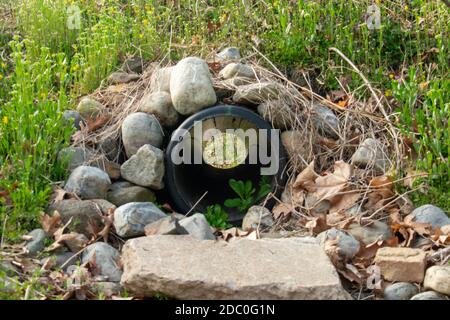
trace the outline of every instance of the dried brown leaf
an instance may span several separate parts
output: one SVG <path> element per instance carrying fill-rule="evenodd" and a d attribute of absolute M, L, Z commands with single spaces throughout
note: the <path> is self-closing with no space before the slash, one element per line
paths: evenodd
<path fill-rule="evenodd" d="M 313 182 L 318 176 L 318 175 L 314 170 L 314 161 L 312 161 L 297 177 L 292 187 L 296 189 L 299 188 L 301 189 L 304 188 L 304 184 L 308 182 Z"/>
<path fill-rule="evenodd" d="M 48 215 L 42 212 L 41 211 L 40 222 L 43 230 L 50 236 L 52 236 L 56 231 L 61 223 L 61 217 L 58 211 L 55 211 L 53 215 L 53 216 Z"/>

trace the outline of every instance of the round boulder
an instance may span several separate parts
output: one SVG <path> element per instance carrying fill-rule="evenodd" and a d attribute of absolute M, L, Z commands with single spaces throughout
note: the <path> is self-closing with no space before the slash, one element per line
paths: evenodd
<path fill-rule="evenodd" d="M 158 148 L 161 146 L 163 139 L 163 132 L 160 124 L 154 115 L 150 115 L 143 112 L 139 112 L 128 115 L 123 122 L 121 127 L 123 144 L 128 158 L 137 153 L 138 149 L 144 145 L 149 144 Z"/>
<path fill-rule="evenodd" d="M 182 59 L 174 68 L 171 75 L 170 84 L 170 91 L 173 105 L 176 111 L 183 115 L 190 115 L 206 107 L 214 105 L 217 100 L 208 66 L 204 60 L 196 57 L 187 57 L 189 58 Z"/>
<path fill-rule="evenodd" d="M 133 202 L 120 206 L 114 213 L 114 226 L 118 235 L 122 237 L 133 237 L 145 235 L 145 226 L 162 218 L 166 217 L 166 214 L 159 209 L 156 205 L 150 202 Z"/>
<path fill-rule="evenodd" d="M 103 199 L 106 197 L 107 191 L 110 185 L 111 185 L 111 181 L 107 173 L 100 169 L 95 167 L 87 166 L 79 166 L 72 172 L 68 179 L 64 188 L 68 192 L 72 192 L 76 194 L 83 199 Z"/>

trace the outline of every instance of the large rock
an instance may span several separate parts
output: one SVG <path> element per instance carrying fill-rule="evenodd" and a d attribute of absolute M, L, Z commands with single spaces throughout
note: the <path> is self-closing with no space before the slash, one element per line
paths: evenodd
<path fill-rule="evenodd" d="M 72 222 L 69 226 L 70 230 L 83 234 L 90 238 L 98 232 L 102 230 L 103 226 L 103 222 L 98 207 L 94 201 L 87 200 L 83 201 L 77 200 L 63 200 L 51 204 L 48 211 L 52 213 L 57 210 L 60 215 L 62 221 L 65 225 L 72 217 Z"/>
<path fill-rule="evenodd" d="M 121 130 L 123 143 L 127 156 L 130 157 L 136 153 L 143 145 L 149 144 L 158 148 L 162 145 L 163 137 L 163 132 L 160 124 L 154 115 L 151 115 L 141 112 L 131 114 L 126 117 L 122 124 Z"/>
<path fill-rule="evenodd" d="M 128 186 L 120 188 L 115 188 L 112 190 L 108 191 L 107 196 L 107 200 L 112 203 L 116 206 L 120 206 L 128 203 L 135 202 L 152 202 L 156 200 L 155 194 L 150 190 L 144 187 L 131 185 L 132 186 Z"/>
<path fill-rule="evenodd" d="M 264 239 L 258 240 L 240 239 L 230 242 L 204 241 L 195 239 L 190 236 L 166 235 L 137 238 L 127 241 L 122 251 L 124 270 L 121 282 L 127 291 L 138 296 L 151 296 L 158 292 L 177 299 L 349 299 L 349 294 L 343 289 L 336 271 L 326 255 L 314 239 L 306 238 Z"/>
<path fill-rule="evenodd" d="M 433 205 L 428 204 L 417 208 L 412 211 L 411 215 L 413 218 L 413 220 L 417 222 L 430 224 L 434 228 L 439 228 L 445 225 L 450 225 L 450 218 L 446 215 L 444 211 L 437 207 Z"/>
<path fill-rule="evenodd" d="M 92 262 L 95 268 L 99 275 L 107 277 L 109 281 L 114 282 L 119 282 L 122 275 L 122 271 L 120 267 L 120 253 L 114 248 L 106 243 L 102 242 L 97 242 L 88 246 L 83 253 L 82 259 L 82 263 Z"/>
<path fill-rule="evenodd" d="M 315 103 L 312 112 L 312 121 L 314 125 L 319 132 L 321 134 L 327 137 L 334 139 L 338 139 L 339 137 L 338 132 L 339 134 L 339 121 L 333 111 L 326 107 L 320 104 Z"/>
<path fill-rule="evenodd" d="M 254 69 L 250 66 L 240 63 L 231 63 L 226 66 L 219 72 L 219 76 L 224 79 L 229 79 L 234 77 L 255 78 L 256 78 L 256 73 Z"/>
<path fill-rule="evenodd" d="M 174 66 L 169 66 L 171 67 L 165 67 L 158 69 L 154 71 L 150 79 L 150 86 L 153 90 L 154 91 L 163 91 L 169 93 L 170 93 L 170 81 L 172 72 L 174 68 Z"/>
<path fill-rule="evenodd" d="M 239 86 L 233 96 L 233 101 L 237 104 L 253 104 L 257 105 L 262 103 L 268 100 L 277 100 L 281 89 L 280 85 L 276 83 L 272 82 L 261 82 L 252 84 Z"/>
<path fill-rule="evenodd" d="M 176 125 L 179 119 L 179 115 L 173 107 L 171 97 L 169 93 L 162 91 L 146 94 L 140 101 L 139 111 L 155 115 L 159 121 L 163 126 L 172 127 Z"/>
<path fill-rule="evenodd" d="M 31 237 L 31 240 L 28 240 L 26 244 L 27 253 L 31 256 L 35 256 L 45 249 L 45 241 L 48 237 L 46 233 L 43 229 L 34 229 L 34 230 L 27 234 L 27 236 Z"/>
<path fill-rule="evenodd" d="M 270 228 L 274 224 L 274 220 L 271 212 L 266 208 L 262 206 L 253 206 L 249 208 L 249 209 L 243 219 L 242 226 L 243 230 L 257 229 L 264 230 Z"/>
<path fill-rule="evenodd" d="M 217 100 L 208 66 L 203 59 L 195 57 L 190 57 L 180 60 L 172 72 L 170 82 L 170 91 L 174 108 L 181 114 L 186 115 L 192 114 L 206 107 L 214 105 Z"/>
<path fill-rule="evenodd" d="M 385 288 L 384 293 L 384 299 L 387 300 L 409 300 L 415 295 L 419 292 L 417 286 L 407 282 L 400 282 L 391 285 Z"/>
<path fill-rule="evenodd" d="M 216 55 L 217 59 L 221 61 L 240 60 L 241 58 L 240 52 L 239 48 L 235 47 L 227 47 L 222 50 Z"/>
<path fill-rule="evenodd" d="M 165 170 L 164 161 L 164 153 L 159 149 L 150 145 L 143 145 L 138 151 L 138 152 L 134 155 L 121 166 L 121 174 L 123 178 L 137 185 L 154 189 L 159 190 L 164 187 L 163 179 Z"/>
<path fill-rule="evenodd" d="M 89 166 L 79 166 L 72 172 L 67 181 L 64 187 L 65 191 L 76 193 L 81 199 L 89 199 L 106 198 L 107 191 L 110 185 L 111 185 L 111 181 L 109 177 L 105 172 L 98 168 Z"/>
<path fill-rule="evenodd" d="M 91 118 L 94 119 L 106 111 L 106 108 L 99 102 L 89 97 L 83 97 L 80 101 L 77 107 L 77 111 L 78 111 L 82 118 L 87 119 Z"/>
<path fill-rule="evenodd" d="M 133 202 L 121 206 L 114 211 L 114 226 L 118 235 L 122 237 L 132 237 L 141 236 L 145 234 L 144 230 L 145 226 L 153 222 L 166 217 L 166 215 L 154 204 L 150 202 Z"/>
<path fill-rule="evenodd" d="M 316 237 L 318 241 L 322 247 L 325 247 L 327 240 L 337 240 L 337 246 L 339 250 L 339 254 L 342 258 L 346 258 L 351 259 L 357 254 L 360 249 L 360 243 L 355 239 L 351 236 L 342 231 L 335 228 L 331 228 L 321 233 Z"/>
<path fill-rule="evenodd" d="M 393 235 L 391 230 L 389 226 L 385 223 L 380 221 L 376 221 L 366 226 L 362 226 L 358 223 L 352 223 L 348 228 L 347 232 L 355 238 L 360 241 L 367 245 L 380 240 L 386 240 L 391 239 Z"/>
<path fill-rule="evenodd" d="M 374 261 L 376 265 L 380 268 L 381 274 L 386 280 L 391 281 L 414 282 L 420 283 L 423 281 L 426 263 L 426 256 L 425 252 L 419 249 L 415 249 L 400 247 L 384 247 L 379 249 L 378 248 Z"/>
<path fill-rule="evenodd" d="M 195 238 L 199 240 L 212 240 L 216 239 L 209 224 L 206 219 L 204 215 L 200 213 L 197 213 L 189 217 L 185 218 L 178 222 L 177 229 L 181 230 L 177 233 L 188 234 Z"/>
<path fill-rule="evenodd" d="M 450 296 L 450 265 L 445 265 L 441 266 L 433 266 L 427 269 L 425 274 L 424 285 L 425 289 L 430 289 L 446 295 Z"/>
<path fill-rule="evenodd" d="M 382 173 L 389 169 L 389 160 L 386 155 L 385 151 L 382 144 L 378 140 L 370 138 L 368 138 L 362 142 L 356 151 L 353 155 L 351 159 L 352 163 L 353 164 L 363 169 L 373 169 L 377 172 Z"/>

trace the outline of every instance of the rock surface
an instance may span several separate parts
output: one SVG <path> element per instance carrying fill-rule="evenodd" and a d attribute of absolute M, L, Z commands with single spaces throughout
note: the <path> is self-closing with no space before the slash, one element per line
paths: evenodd
<path fill-rule="evenodd" d="M 243 230 L 257 229 L 264 230 L 271 227 L 275 223 L 271 212 L 266 208 L 262 206 L 253 206 L 249 208 L 249 209 L 243 219 L 242 226 Z"/>
<path fill-rule="evenodd" d="M 73 238 L 69 239 L 64 241 L 64 244 L 68 247 L 71 252 L 76 253 L 83 249 L 86 244 L 87 244 L 89 240 L 84 234 L 80 234 L 76 233 L 74 235 L 73 233 Z"/>
<path fill-rule="evenodd" d="M 222 50 L 217 54 L 217 58 L 222 61 L 235 60 L 240 60 L 241 58 L 240 52 L 239 48 L 235 47 L 227 47 Z"/>
<path fill-rule="evenodd" d="M 262 103 L 268 100 L 277 100 L 280 91 L 280 87 L 277 83 L 269 82 L 261 82 L 247 85 L 239 86 L 233 96 L 233 101 L 237 104 L 253 104 L 257 105 Z"/>
<path fill-rule="evenodd" d="M 441 266 L 433 266 L 427 269 L 426 272 L 424 282 L 424 288 L 433 290 L 440 293 L 450 296 L 450 265 L 445 265 Z"/>
<path fill-rule="evenodd" d="M 272 124 L 273 127 L 283 130 L 290 129 L 293 125 L 295 121 L 295 114 L 291 107 L 287 105 L 280 100 L 272 100 L 261 103 L 257 108 L 258 113 L 267 121 Z"/>
<path fill-rule="evenodd" d="M 64 253 L 59 253 L 45 258 L 41 260 L 41 264 L 43 265 L 45 264 L 49 264 L 53 266 L 53 268 L 59 268 L 63 267 L 62 270 L 65 271 L 67 270 L 69 266 L 74 265 L 79 261 L 78 256 L 71 252 L 62 252 Z"/>
<path fill-rule="evenodd" d="M 89 238 L 93 235 L 92 227 L 97 230 L 101 230 L 103 226 L 103 222 L 96 205 L 95 202 L 88 200 L 82 201 L 69 199 L 71 200 L 64 200 L 56 202 L 49 206 L 49 210 L 52 214 L 56 210 L 60 214 L 62 222 L 65 224 L 72 218 L 72 222 L 69 227 L 70 230 L 83 234 Z"/>
<path fill-rule="evenodd" d="M 137 185 L 154 189 L 159 190 L 164 187 L 163 177 L 165 172 L 164 159 L 164 153 L 159 149 L 150 145 L 144 145 L 138 150 L 136 154 L 130 157 L 121 167 L 121 176 L 125 179 Z"/>
<path fill-rule="evenodd" d="M 358 223 L 353 223 L 349 225 L 347 232 L 351 235 L 356 239 L 362 242 L 367 245 L 379 240 L 387 240 L 392 238 L 393 236 L 391 229 L 386 223 L 379 221 L 374 221 L 371 225 L 363 226 Z"/>
<path fill-rule="evenodd" d="M 82 258 L 82 263 L 86 263 L 90 261 L 94 263 L 100 275 L 107 277 L 109 281 L 115 282 L 119 282 L 121 278 L 122 274 L 122 270 L 120 268 L 120 254 L 116 249 L 109 245 L 103 242 L 97 242 L 88 246 L 83 253 Z"/>
<path fill-rule="evenodd" d="M 208 66 L 203 59 L 195 57 L 188 57 L 179 61 L 172 71 L 170 82 L 170 92 L 173 105 L 176 111 L 183 115 L 190 115 L 206 107 L 214 105 L 217 100 L 216 94 L 214 90 L 211 77 Z"/>
<path fill-rule="evenodd" d="M 164 91 L 154 92 L 155 93 L 148 94 L 143 97 L 140 102 L 139 111 L 155 115 L 156 117 L 163 126 L 172 127 L 176 125 L 179 119 L 179 115 L 173 107 L 171 97 L 169 93 Z"/>
<path fill-rule="evenodd" d="M 336 271 L 326 255 L 314 239 L 308 238 L 264 239 L 259 240 L 239 239 L 232 242 L 202 241 L 188 236 L 167 235 L 137 238 L 127 241 L 122 251 L 122 260 L 125 267 L 121 282 L 127 291 L 138 296 L 150 296 L 158 292 L 177 299 L 350 299 L 349 294 L 343 289 Z"/>
<path fill-rule="evenodd" d="M 418 293 L 418 288 L 414 285 L 410 283 L 406 282 L 400 282 L 391 285 L 384 289 L 384 299 L 387 300 L 409 300 L 415 295 Z"/>
<path fill-rule="evenodd" d="M 437 293 L 433 291 L 426 291 L 413 296 L 410 300 L 449 300 L 448 298 L 441 294 Z"/>
<path fill-rule="evenodd" d="M 182 230 L 177 233 L 192 235 L 193 238 L 200 240 L 212 240 L 216 239 L 209 224 L 208 223 L 204 215 L 200 213 L 195 214 L 181 220 L 177 226 L 177 230 L 178 229 Z"/>
<path fill-rule="evenodd" d="M 77 111 L 78 111 L 82 118 L 87 119 L 91 118 L 94 119 L 104 112 L 105 112 L 106 108 L 99 102 L 89 97 L 83 97 L 80 101 L 77 107 Z"/>
<path fill-rule="evenodd" d="M 446 215 L 444 211 L 437 207 L 433 205 L 428 204 L 417 208 L 412 211 L 411 215 L 414 221 L 422 223 L 426 223 L 431 224 L 433 228 L 439 228 L 445 225 L 450 225 L 450 218 Z"/>
<path fill-rule="evenodd" d="M 139 186 L 135 186 L 131 185 L 126 187 L 119 188 L 115 188 L 112 190 L 108 191 L 107 196 L 107 200 L 116 206 L 120 206 L 132 202 L 152 202 L 156 200 L 155 194 L 150 190 L 146 188 Z"/>
<path fill-rule="evenodd" d="M 166 215 L 154 204 L 150 202 L 133 202 L 121 206 L 114 211 L 114 226 L 117 233 L 120 237 L 132 237 L 141 236 L 145 234 L 144 230 L 145 226 L 153 222 L 166 217 Z"/>
<path fill-rule="evenodd" d="M 63 112 L 62 117 L 67 121 L 72 121 L 73 125 L 77 130 L 81 130 L 81 124 L 85 125 L 85 122 L 79 112 L 74 110 L 67 110 Z"/>
<path fill-rule="evenodd" d="M 320 104 L 316 103 L 314 106 L 312 114 L 312 121 L 314 125 L 318 130 L 320 134 L 333 139 L 338 139 L 339 137 L 338 132 L 339 134 L 339 121 L 333 111 L 326 107 Z"/>
<path fill-rule="evenodd" d="M 426 264 L 426 256 L 425 252 L 419 249 L 415 249 L 400 247 L 397 248 L 393 247 L 384 247 L 379 249 L 378 248 L 374 261 L 377 266 L 380 267 L 381 274 L 386 280 L 391 281 L 414 282 L 420 283 L 423 281 Z"/>
<path fill-rule="evenodd" d="M 110 185 L 111 185 L 111 181 L 109 177 L 105 172 L 98 168 L 90 166 L 79 166 L 71 173 L 64 187 L 67 192 L 72 192 L 78 195 L 82 199 L 89 199 L 106 198 L 107 191 Z"/>
<path fill-rule="evenodd" d="M 356 255 L 360 249 L 360 243 L 355 239 L 351 236 L 342 231 L 335 228 L 331 228 L 321 233 L 316 237 L 321 246 L 324 247 L 327 240 L 333 240 L 338 239 L 337 245 L 339 249 L 339 255 L 344 258 L 348 258 L 350 259 Z"/>
<path fill-rule="evenodd" d="M 28 255 L 32 256 L 36 256 L 39 253 L 44 250 L 45 246 L 45 240 L 47 239 L 47 235 L 45 231 L 42 229 L 35 229 L 26 235 L 32 238 L 31 240 L 27 241 L 25 248 L 27 249 Z"/>
<path fill-rule="evenodd" d="M 121 68 L 122 71 L 130 73 L 137 73 L 139 74 L 143 72 L 144 61 L 141 57 L 137 56 L 131 56 L 133 57 L 128 57 L 124 62 Z"/>
<path fill-rule="evenodd" d="M 312 151 L 312 147 L 310 143 L 305 143 L 304 139 L 304 135 L 301 131 L 293 130 L 288 131 L 281 132 L 281 141 L 289 157 L 296 163 L 309 163 L 309 161 L 313 155 Z"/>
<path fill-rule="evenodd" d="M 354 165 L 358 166 L 363 169 L 371 169 L 373 168 L 376 172 L 383 173 L 389 168 L 389 160 L 388 160 L 382 145 L 379 141 L 371 138 L 368 138 L 362 142 L 356 151 L 353 155 L 351 160 Z"/>
<path fill-rule="evenodd" d="M 157 235 L 170 235 L 179 234 L 179 229 L 177 229 L 177 221 L 182 219 L 178 217 L 172 214 L 172 215 L 166 217 L 158 220 L 149 224 L 145 226 L 144 231 L 146 236 Z M 181 217 L 184 218 L 184 216 Z"/>
<path fill-rule="evenodd" d="M 226 80 L 234 77 L 255 78 L 256 78 L 256 73 L 252 67 L 241 63 L 231 63 L 227 65 L 219 72 L 219 77 L 220 77 Z"/>
<path fill-rule="evenodd" d="M 137 74 L 129 73 L 125 72 L 117 71 L 119 72 L 114 72 L 108 77 L 108 81 L 109 83 L 114 85 L 118 84 L 127 83 L 135 81 L 136 81 L 141 77 Z"/>
<path fill-rule="evenodd" d="M 155 91 L 163 91 L 169 93 L 170 93 L 170 81 L 172 72 L 174 68 L 174 66 L 169 66 L 171 67 L 164 67 L 159 69 L 154 72 L 153 73 L 150 80 L 150 84 L 151 88 Z"/>
<path fill-rule="evenodd" d="M 162 145 L 163 138 L 163 134 L 161 126 L 155 116 L 140 112 L 130 114 L 126 117 L 122 124 L 121 130 L 123 143 L 127 156 L 130 157 L 136 153 L 143 145 L 149 144 L 158 148 Z"/>

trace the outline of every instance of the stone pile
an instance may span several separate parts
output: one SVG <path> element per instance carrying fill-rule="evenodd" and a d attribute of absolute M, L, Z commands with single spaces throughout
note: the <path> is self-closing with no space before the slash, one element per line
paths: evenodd
<path fill-rule="evenodd" d="M 208 64 L 200 58 L 188 57 L 169 67 L 162 68 L 153 73 L 149 83 L 152 90 L 137 101 L 136 111 L 127 115 L 121 124 L 120 141 L 109 138 L 97 142 L 95 146 L 71 146 L 60 151 L 58 159 L 71 172 L 63 189 L 79 198 L 60 200 L 50 205 L 49 212 L 58 212 L 64 224 L 70 222 L 70 231 L 79 234 L 78 238 L 64 244 L 66 248 L 53 257 L 55 266 L 63 266 L 68 273 L 74 272 L 77 263 L 92 263 L 96 268 L 98 289 L 116 293 L 121 291 L 123 285 L 130 294 L 145 296 L 162 293 L 175 298 L 196 299 L 347 299 L 351 297 L 343 289 L 339 277 L 327 254 L 330 241 L 336 245 L 340 259 L 350 261 L 367 245 L 391 239 L 394 234 L 385 220 L 363 226 L 353 221 L 346 230 L 330 228 L 318 234 L 316 238 L 299 238 L 217 241 L 217 230 L 211 227 L 203 214 L 194 212 L 189 217 L 176 213 L 167 214 L 157 203 L 157 191 L 164 189 L 164 142 L 166 134 L 175 128 L 182 118 L 216 104 L 223 93 L 215 89 Z M 259 80 L 258 70 L 242 62 L 238 48 L 226 48 L 215 57 L 222 65 L 218 77 L 238 87 L 229 96 L 234 103 L 248 106 L 282 131 L 281 140 L 292 162 L 300 155 L 314 157 L 313 151 L 305 145 L 302 132 L 296 129 L 296 119 L 291 107 L 284 104 L 279 98 L 284 89 L 278 83 Z M 428 268 L 424 251 L 420 249 L 384 247 L 378 250 L 374 261 L 385 281 L 395 282 L 384 290 L 384 299 L 446 299 L 450 294 L 450 271 L 448 266 L 436 266 Z M 384 144 L 373 137 L 362 140 L 349 160 L 354 166 L 377 173 L 385 173 L 391 166 Z M 310 121 L 320 137 L 338 142 L 342 134 L 342 124 L 334 111 L 314 101 Z M 107 107 L 89 97 L 83 97 L 75 110 L 66 111 L 62 116 L 79 130 L 106 112 Z M 252 206 L 243 218 L 242 229 L 263 234 L 277 224 L 273 212 L 262 206 Z M 450 225 L 450 218 L 438 208 L 428 204 L 413 211 L 413 221 L 430 224 L 434 229 Z M 112 84 L 128 83 L 140 79 L 144 64 L 141 59 L 134 58 L 126 61 L 121 70 L 110 75 L 108 82 Z M 98 232 L 103 229 L 107 217 L 113 218 L 114 233 L 126 241 L 122 250 L 104 242 L 94 242 L 85 247 L 77 245 L 98 237 Z M 37 256 L 44 248 L 48 237 L 42 229 L 31 231 L 26 247 L 30 256 Z M 306 195 L 305 205 L 314 209 L 316 213 L 327 213 L 330 203 Z M 359 209 L 347 210 L 348 216 L 359 215 Z M 285 190 L 282 201 L 289 198 Z"/>

